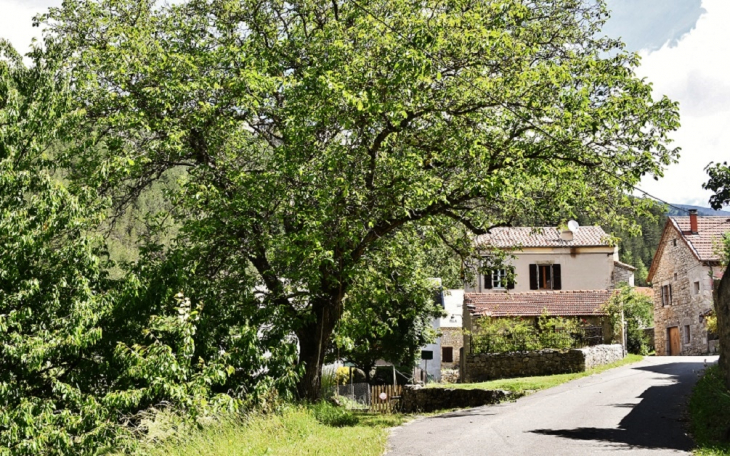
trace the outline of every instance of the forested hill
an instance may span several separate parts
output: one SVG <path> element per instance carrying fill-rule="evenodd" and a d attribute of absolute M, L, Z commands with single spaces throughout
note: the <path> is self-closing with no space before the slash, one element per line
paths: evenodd
<path fill-rule="evenodd" d="M 678 216 L 687 215 L 689 209 L 696 209 L 699 215 L 708 216 L 723 216 L 725 215 L 730 216 L 730 211 L 714 210 L 709 208 L 698 206 L 678 204 L 672 204 L 668 209 L 667 215 L 672 216 Z"/>

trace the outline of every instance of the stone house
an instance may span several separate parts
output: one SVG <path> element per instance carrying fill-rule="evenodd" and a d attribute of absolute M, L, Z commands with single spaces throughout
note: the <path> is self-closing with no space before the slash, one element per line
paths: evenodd
<path fill-rule="evenodd" d="M 723 233 L 730 231 L 730 219 L 726 216 L 698 216 L 696 210 L 690 210 L 689 216 L 680 216 L 668 217 L 647 278 L 654 290 L 654 298 L 655 350 L 658 355 L 692 355 L 707 354 L 716 350 L 716 342 L 709 340 L 703 319 L 713 310 L 713 279 L 721 279 L 722 271 L 718 249 Z"/>
<path fill-rule="evenodd" d="M 580 227 L 571 222 L 572 229 L 561 230 L 555 227 L 534 228 L 530 227 L 494 227 L 489 234 L 479 236 L 475 241 L 480 245 L 490 249 L 503 249 L 512 256 L 506 260 L 504 267 L 487 274 L 477 274 L 474 282 L 466 285 L 464 297 L 463 319 L 464 337 L 462 357 L 469 355 L 471 350 L 469 332 L 476 328 L 480 317 L 518 317 L 535 319 L 546 311 L 549 315 L 579 318 L 598 328 L 604 341 L 611 339 L 610 329 L 605 321 L 602 306 L 609 301 L 614 289 L 622 282 L 634 285 L 634 267 L 619 261 L 618 248 L 612 245 L 607 234 L 601 227 L 595 226 Z M 465 379 L 464 364 L 460 365 L 461 377 Z"/>

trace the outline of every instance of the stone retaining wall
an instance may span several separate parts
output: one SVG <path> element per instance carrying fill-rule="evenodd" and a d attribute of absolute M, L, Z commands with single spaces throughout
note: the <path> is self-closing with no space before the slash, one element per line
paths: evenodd
<path fill-rule="evenodd" d="M 400 407 L 402 412 L 406 413 L 429 412 L 455 408 L 474 407 L 499 403 L 512 396 L 512 393 L 506 391 L 498 390 L 462 389 L 444 388 L 434 388 L 408 385 L 404 387 L 400 401 Z"/>
<path fill-rule="evenodd" d="M 564 350 L 556 350 L 550 349 L 532 352 L 517 352 L 509 353 L 466 355 L 464 366 L 465 372 L 461 375 L 462 381 L 466 383 L 486 381 L 494 379 L 549 375 L 576 372 L 581 372 L 594 367 L 614 362 L 623 358 L 623 350 L 621 345 L 599 345 L 580 349 Z"/>

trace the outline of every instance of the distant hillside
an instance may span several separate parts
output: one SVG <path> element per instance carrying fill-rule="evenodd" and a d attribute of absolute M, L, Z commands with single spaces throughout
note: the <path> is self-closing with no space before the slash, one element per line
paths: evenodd
<path fill-rule="evenodd" d="M 667 215 L 672 216 L 676 216 L 687 215 L 687 211 L 682 211 L 676 208 L 677 207 L 682 208 L 687 210 L 691 209 L 695 209 L 698 211 L 698 215 L 713 216 L 730 216 L 730 211 L 720 211 L 709 208 L 698 206 L 679 204 L 672 204 L 673 207 L 669 207 L 668 210 Z"/>

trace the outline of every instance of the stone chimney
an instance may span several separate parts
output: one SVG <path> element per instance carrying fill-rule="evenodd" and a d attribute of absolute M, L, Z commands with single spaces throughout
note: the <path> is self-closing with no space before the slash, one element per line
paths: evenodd
<path fill-rule="evenodd" d="M 564 241 L 572 241 L 574 237 L 574 235 L 572 231 L 568 229 L 563 229 L 560 235 L 560 239 Z"/>
<path fill-rule="evenodd" d="M 697 210 L 695 209 L 690 209 L 689 211 L 690 227 L 690 233 L 693 234 L 698 234 L 698 227 Z"/>

